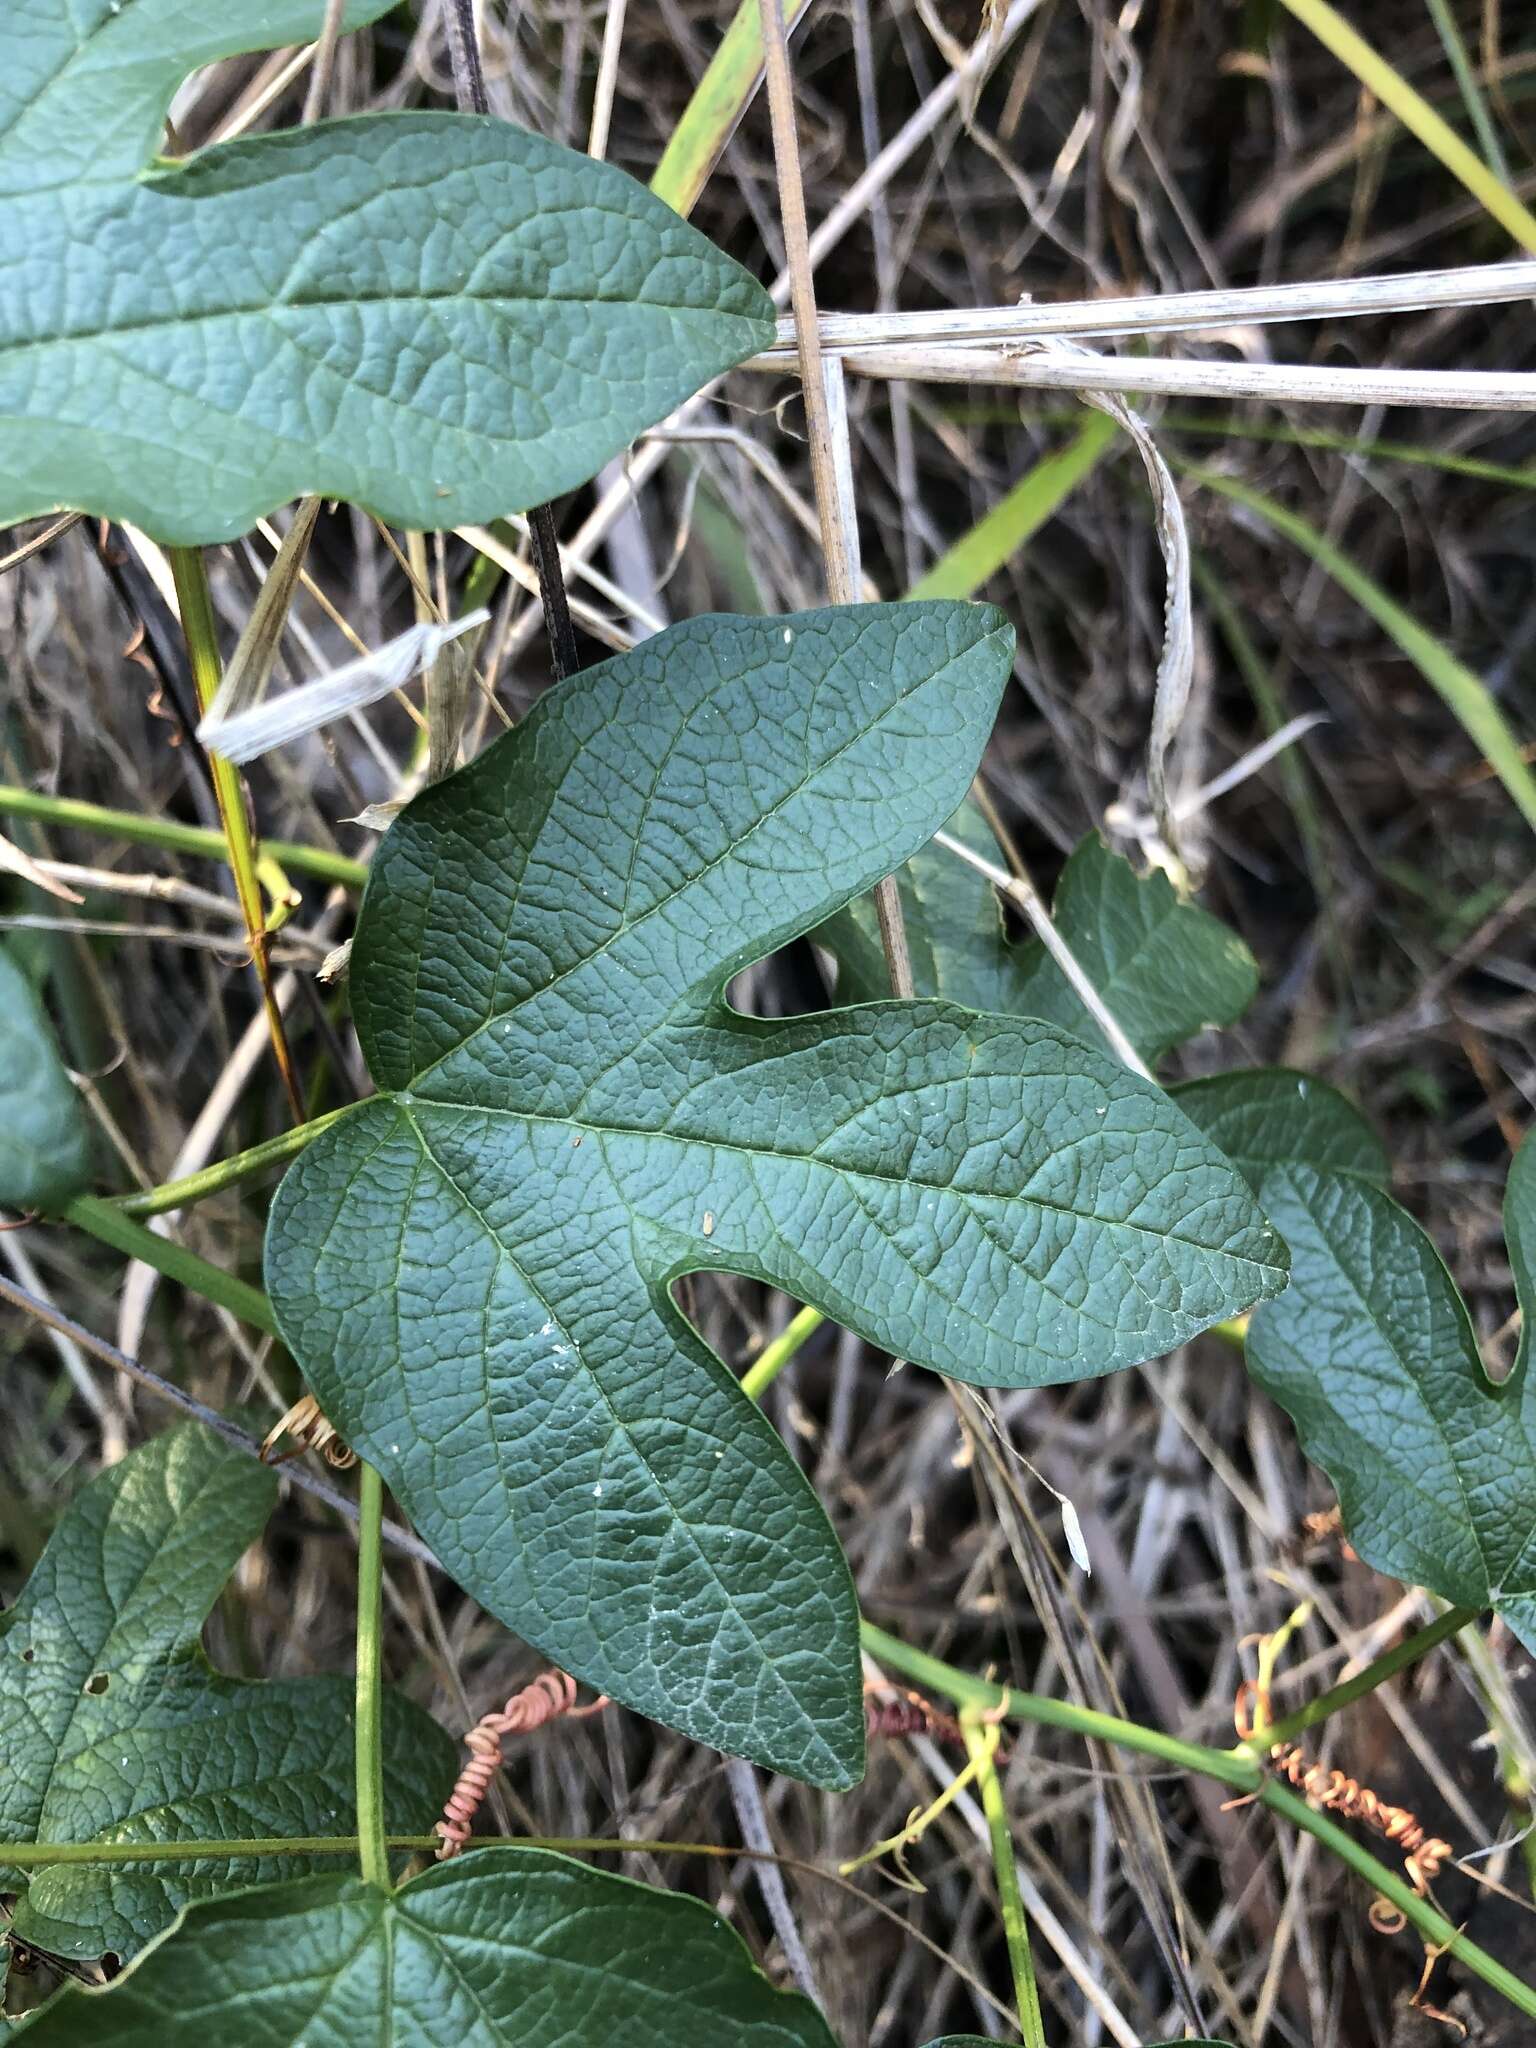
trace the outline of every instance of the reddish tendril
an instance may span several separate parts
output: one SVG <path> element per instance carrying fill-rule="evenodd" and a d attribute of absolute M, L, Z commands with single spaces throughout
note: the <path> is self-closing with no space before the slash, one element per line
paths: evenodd
<path fill-rule="evenodd" d="M 509 1698 L 502 1710 L 485 1715 L 463 1738 L 471 1755 L 445 1805 L 444 1816 L 433 1829 L 442 1839 L 436 1856 L 442 1861 L 457 1855 L 470 1838 L 473 1821 L 501 1759 L 501 1743 L 507 1735 L 529 1733 L 560 1717 L 595 1712 L 608 1703 L 602 1697 L 585 1709 L 575 1709 L 576 1683 L 567 1673 L 551 1669 Z"/>
<path fill-rule="evenodd" d="M 891 1691 L 879 1697 L 867 1686 L 864 1700 L 867 1738 L 895 1738 L 923 1734 L 956 1747 L 964 1747 L 964 1736 L 957 1721 L 937 1710 L 917 1693 Z"/>
<path fill-rule="evenodd" d="M 1398 1849 L 1414 1892 L 1423 1898 L 1453 1852 L 1449 1842 L 1430 1836 L 1411 1810 L 1385 1801 L 1371 1788 L 1340 1770 L 1309 1759 L 1298 1743 L 1273 1744 L 1268 1755 L 1271 1766 L 1316 1808 L 1338 1813 L 1375 1831 Z M 1249 1740 L 1254 1732 L 1254 1704 L 1259 1706 L 1261 1723 L 1270 1720 L 1268 1700 L 1246 1680 L 1240 1685 L 1233 1716 L 1240 1740 Z M 1405 1921 L 1399 1909 L 1378 1897 L 1370 1912 L 1372 1924 L 1381 1932 L 1398 1932 Z"/>

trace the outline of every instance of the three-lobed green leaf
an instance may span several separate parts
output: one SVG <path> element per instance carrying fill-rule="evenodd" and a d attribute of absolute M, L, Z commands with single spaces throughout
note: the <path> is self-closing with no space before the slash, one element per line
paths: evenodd
<path fill-rule="evenodd" d="M 54 1211 L 88 1183 L 91 1169 L 90 1135 L 80 1100 L 60 1057 L 52 1028 L 35 988 L 11 951 L 0 945 L 0 1205 L 18 1211 Z"/>
<path fill-rule="evenodd" d="M 1528 1370 L 1531 1325 L 1536 1316 L 1536 1146 L 1528 1140 L 1514 1158 L 1505 1197 L 1506 1235 L 1524 1327 L 1514 1370 L 1501 1385 L 1489 1381 L 1465 1304 L 1429 1235 L 1385 1192 L 1381 1149 L 1356 1112 L 1324 1084 L 1295 1075 L 1233 1076 L 1182 1090 L 1180 1103 L 1241 1165 L 1291 1250 L 1291 1284 L 1283 1295 L 1254 1311 L 1246 1351 L 1255 1380 L 1293 1417 L 1305 1451 L 1333 1480 L 1350 1542 L 1371 1566 L 1465 1606 L 1496 1608 L 1528 1648 L 1536 1649 L 1536 1387 Z M 1259 1095 L 1268 1096 L 1268 1115 L 1254 1114 Z"/>
<path fill-rule="evenodd" d="M 1257 988 L 1257 963 L 1241 940 L 1200 906 L 1182 902 L 1165 876 L 1155 871 L 1143 878 L 1092 833 L 1074 851 L 1058 879 L 1052 920 L 1111 1013 L 1148 1064 L 1208 1026 L 1229 1025 L 1247 1008 Z M 901 869 L 898 881 L 917 991 L 976 1009 L 1044 1019 L 1096 1046 L 1104 1044 L 1097 1025 L 1039 939 L 1009 941 L 997 897 L 985 877 L 938 844 L 930 842 Z M 888 990 L 886 962 L 872 905 L 855 901 L 816 934 L 839 960 L 838 997 L 852 1002 L 877 998 Z M 980 809 L 968 800 L 944 829 L 987 859 L 1001 865 L 1001 851 Z"/>
<path fill-rule="evenodd" d="M 558 2041 L 561 2048 L 614 2048 L 641 2043 L 693 2048 L 835 2048 L 826 2024 L 806 1998 L 772 1989 L 732 1931 L 704 1903 L 597 1872 L 548 1851 L 491 1847 L 435 1867 L 391 1895 L 346 1876 L 318 1877 L 191 1907 L 181 1924 L 102 1991 L 68 1985 L 15 2033 L 42 2048 L 205 2048 L 208 2043 L 366 2042 L 373 2048 L 529 2048 Z"/>
<path fill-rule="evenodd" d="M 319 35 L 325 0 L 263 0 L 236 8 L 190 6 L 186 0 L 13 0 L 5 22 L 0 84 L 0 201 L 7 223 L 0 273 L 0 413 L 8 423 L 0 483 L 0 526 L 61 506 L 132 520 L 168 542 L 226 539 L 303 492 L 355 500 L 395 523 L 434 528 L 501 515 L 573 488 L 705 382 L 773 338 L 773 307 L 758 283 L 625 173 L 496 120 L 429 111 L 373 115 L 218 145 L 183 163 L 145 167 L 175 86 L 197 62 Z M 345 19 L 352 26 L 387 12 L 387 0 L 355 0 Z"/>
<path fill-rule="evenodd" d="M 198 1646 L 199 1627 L 239 1556 L 259 1534 L 276 1497 L 276 1476 L 201 1426 L 187 1423 L 162 1435 L 95 1479 L 71 1502 L 19 1599 L 0 1622 L 0 1841 L 85 1844 L 346 1834 L 353 1828 L 351 1682 L 334 1677 L 247 1683 L 215 1672 Z M 3 1874 L 6 1888 L 24 1891 L 12 1920 L 18 1938 L 52 1953 L 80 1956 L 130 1952 L 166 1926 L 190 1899 L 315 1868 L 315 1859 L 270 1857 L 231 1860 L 73 1863 Z M 438 1814 L 456 1773 L 455 1747 L 430 1718 L 393 1691 L 384 1698 L 386 1788 L 392 1825 L 424 1831 Z"/>
<path fill-rule="evenodd" d="M 863 1768 L 854 1593 L 833 1535 L 798 1466 L 673 1305 L 669 1283 L 694 1268 L 725 1269 L 788 1290 L 891 1352 L 968 1380 L 1023 1386 L 1090 1376 L 1154 1354 L 1282 1284 L 1285 1254 L 1239 1177 L 1159 1091 L 1054 1028 L 917 1001 L 767 1023 L 730 1012 L 722 997 L 731 974 L 824 918 L 916 850 L 964 796 L 1010 666 L 1011 632 L 993 610 L 938 601 L 684 624 L 548 693 L 521 727 L 402 813 L 376 855 L 351 962 L 354 1016 L 380 1094 L 317 1138 L 290 1170 L 271 1213 L 266 1272 L 279 1324 L 329 1417 L 386 1478 L 447 1569 L 491 1611 L 566 1670 L 702 1741 L 820 1784 L 847 1785 Z"/>

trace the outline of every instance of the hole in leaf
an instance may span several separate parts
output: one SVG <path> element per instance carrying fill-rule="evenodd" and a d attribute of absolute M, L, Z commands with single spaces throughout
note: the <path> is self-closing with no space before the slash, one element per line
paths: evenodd
<path fill-rule="evenodd" d="M 30 1664 L 33 1662 L 35 1657 L 35 1652 L 33 1648 L 29 1646 L 21 1652 L 21 1660 Z"/>
<path fill-rule="evenodd" d="M 83 1689 L 86 1694 L 92 1696 L 101 1696 L 108 1692 L 110 1684 L 109 1673 L 99 1672 L 94 1674 L 87 1680 Z"/>

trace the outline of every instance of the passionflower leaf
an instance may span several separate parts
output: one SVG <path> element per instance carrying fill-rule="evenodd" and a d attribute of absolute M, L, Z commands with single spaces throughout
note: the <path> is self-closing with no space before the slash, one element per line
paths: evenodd
<path fill-rule="evenodd" d="M 808 1999 L 772 1988 L 738 1939 L 704 1903 L 596 1871 L 549 1851 L 491 1847 L 431 1869 L 391 1894 L 344 1876 L 320 1876 L 191 1907 L 178 1926 L 103 1991 L 68 1985 L 15 2033 L 50 2048 L 207 2048 L 207 2044 L 366 2041 L 371 2048 L 523 2048 L 557 2040 L 563 2048 L 605 2048 L 651 2041 L 686 2048 L 836 2048 L 827 2026 Z"/>
<path fill-rule="evenodd" d="M 52 1027 L 32 982 L 10 949 L 0 945 L 0 1205 L 17 1212 L 56 1210 L 88 1184 L 91 1170 L 90 1134 L 79 1096 L 60 1057 Z"/>
<path fill-rule="evenodd" d="M 1150 1064 L 1203 1029 L 1231 1024 L 1246 1010 L 1258 986 L 1257 964 L 1244 942 L 1199 904 L 1182 902 L 1165 876 L 1155 870 L 1143 878 L 1093 832 L 1076 847 L 1058 881 L 1051 912 L 1055 926 L 1137 1051 Z M 1104 1044 L 1097 1025 L 1039 939 L 1012 940 L 1005 929 L 999 899 L 985 877 L 934 841 L 907 862 L 898 878 L 917 991 L 973 1008 L 1046 1020 L 1098 1047 Z M 873 905 L 856 900 L 816 934 L 838 960 L 840 1000 L 873 1000 L 889 987 Z M 1002 853 L 980 809 L 968 800 L 944 826 L 946 832 L 999 866 Z"/>
<path fill-rule="evenodd" d="M 514 732 L 410 804 L 379 846 L 350 968 L 355 1020 L 379 1094 L 319 1135 L 287 1173 L 268 1226 L 267 1280 L 281 1330 L 332 1422 L 377 1468 L 458 1583 L 554 1662 L 621 1701 L 707 1743 L 821 1785 L 846 1786 L 863 1768 L 863 1728 L 853 1589 L 826 1518 L 783 1444 L 673 1305 L 670 1283 L 693 1269 L 728 1270 L 788 1290 L 894 1354 L 968 1380 L 1027 1386 L 1094 1375 L 1157 1353 L 1282 1284 L 1285 1254 L 1241 1179 L 1161 1092 L 1055 1028 L 929 1002 L 878 1004 L 771 1023 L 733 1013 L 723 995 L 733 973 L 820 921 L 909 856 L 955 808 L 975 770 L 1011 660 L 1011 631 L 990 608 L 939 602 L 826 610 L 779 619 L 696 619 L 555 688 Z"/>
<path fill-rule="evenodd" d="M 1318 1081 L 1289 1096 L 1289 1117 L 1274 1112 L 1304 1076 L 1235 1076 L 1180 1091 L 1181 1104 L 1199 1124 L 1227 1142 L 1290 1248 L 1290 1288 L 1252 1314 L 1247 1359 L 1255 1380 L 1293 1417 L 1304 1450 L 1335 1485 L 1349 1542 L 1370 1566 L 1464 1606 L 1496 1609 L 1528 1648 L 1536 1651 L 1536 1386 L 1529 1371 L 1530 1333 L 1536 1317 L 1536 1145 L 1528 1138 L 1514 1157 L 1504 1198 L 1506 1240 L 1523 1324 L 1514 1368 L 1501 1384 L 1489 1379 L 1464 1300 L 1428 1233 L 1384 1191 L 1379 1148 L 1356 1110 Z M 1267 1121 L 1254 1120 L 1251 1101 L 1261 1090 L 1272 1098 Z"/>
<path fill-rule="evenodd" d="M 198 1645 L 201 1625 L 239 1557 L 259 1534 L 277 1497 L 275 1475 L 201 1425 L 187 1423 L 160 1436 L 90 1482 L 70 1503 L 17 1602 L 0 1620 L 0 1839 L 12 1842 L 111 1844 L 349 1834 L 354 1830 L 352 1680 L 327 1677 L 250 1682 L 217 1673 Z M 3 1888 L 22 1892 L 11 1923 L 16 1938 L 51 1953 L 77 1957 L 132 1953 L 195 1898 L 316 1868 L 313 1857 L 259 1856 L 231 1860 L 76 1863 L 0 1873 Z M 455 1778 L 456 1747 L 426 1714 L 391 1690 L 383 1696 L 386 1792 L 392 1826 L 407 1831 L 429 1828 Z"/>

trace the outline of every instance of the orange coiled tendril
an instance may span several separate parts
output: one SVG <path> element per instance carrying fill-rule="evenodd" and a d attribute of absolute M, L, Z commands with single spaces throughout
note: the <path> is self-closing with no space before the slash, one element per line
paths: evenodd
<path fill-rule="evenodd" d="M 910 1691 L 882 1690 L 883 1696 L 877 1696 L 874 1688 L 865 1684 L 865 1711 L 866 1731 L 869 1738 L 896 1738 L 924 1733 L 938 1740 L 963 1747 L 964 1739 L 957 1721 L 936 1709 L 918 1694 Z"/>
<path fill-rule="evenodd" d="M 1449 1842 L 1430 1836 L 1411 1810 L 1385 1801 L 1372 1789 L 1338 1769 L 1310 1760 L 1296 1741 L 1273 1744 L 1268 1755 L 1271 1765 L 1314 1806 L 1367 1826 L 1396 1847 L 1403 1858 L 1406 1874 L 1416 1894 L 1423 1897 L 1453 1852 Z M 1246 1680 L 1239 1687 L 1233 1718 L 1240 1740 L 1250 1740 L 1255 1732 L 1254 1707 L 1259 1707 L 1259 1727 L 1269 1720 L 1268 1700 Z M 1371 1910 L 1372 1923 L 1384 1931 L 1398 1931 L 1404 1918 L 1389 1902 L 1378 1899 Z"/>
<path fill-rule="evenodd" d="M 502 1710 L 485 1715 L 463 1738 L 471 1754 L 445 1806 L 443 1818 L 435 1824 L 434 1832 L 441 1837 L 437 1858 L 443 1861 L 458 1854 L 470 1838 L 473 1821 L 501 1759 L 501 1744 L 507 1735 L 528 1733 L 576 1711 L 576 1682 L 567 1673 L 549 1669 L 509 1698 Z M 595 1712 L 607 1703 L 601 1698 L 580 1713 Z"/>

